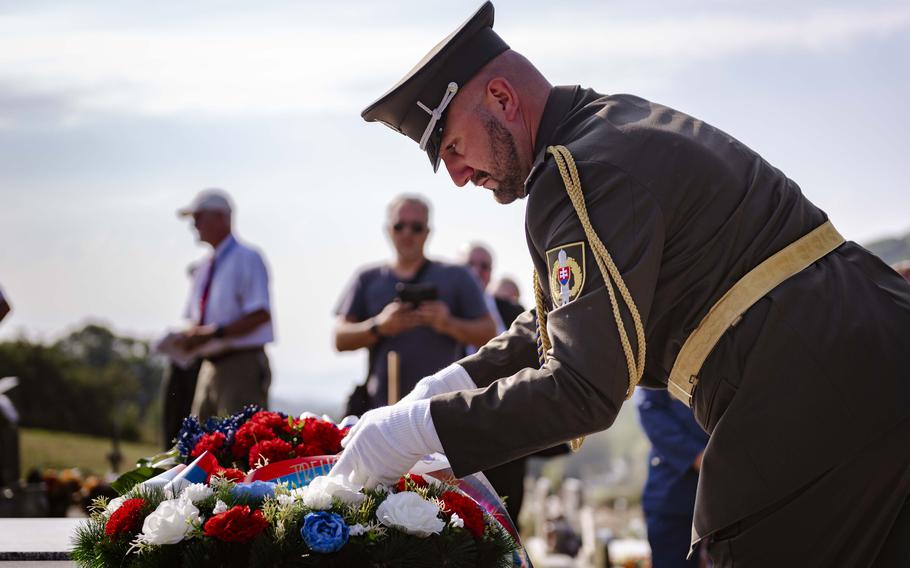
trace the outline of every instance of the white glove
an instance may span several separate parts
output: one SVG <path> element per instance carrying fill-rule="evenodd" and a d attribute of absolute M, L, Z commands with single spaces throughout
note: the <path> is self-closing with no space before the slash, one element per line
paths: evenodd
<path fill-rule="evenodd" d="M 342 442 L 344 449 L 339 460 L 330 471 L 329 476 L 343 476 L 350 484 L 371 489 L 380 484 L 391 484 L 413 467 L 416 462 L 426 455 L 442 451 L 442 447 L 432 422 L 429 399 L 409 402 L 401 401 L 397 404 L 372 410 L 364 414 L 356 426 Z"/>
<path fill-rule="evenodd" d="M 398 402 L 408 402 L 431 398 L 436 395 L 463 390 L 476 389 L 476 385 L 463 367 L 457 364 L 452 364 L 433 375 L 421 379 L 410 393 Z"/>
<path fill-rule="evenodd" d="M 420 400 L 427 400 L 438 394 L 443 394 L 460 390 L 465 390 L 478 388 L 463 367 L 456 364 L 452 364 L 433 375 L 425 377 L 418 382 L 409 394 L 399 400 L 397 404 L 411 403 Z M 362 422 L 353 417 L 352 428 L 348 433 L 345 440 L 350 439 L 355 435 Z M 344 439 L 341 446 L 345 445 Z"/>

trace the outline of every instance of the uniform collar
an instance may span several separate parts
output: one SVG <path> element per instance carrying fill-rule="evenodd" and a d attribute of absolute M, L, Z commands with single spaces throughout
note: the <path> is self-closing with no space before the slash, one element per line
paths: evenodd
<path fill-rule="evenodd" d="M 535 174 L 546 159 L 546 149 L 552 142 L 557 127 L 565 118 L 576 98 L 579 86 L 559 86 L 551 88 L 538 129 L 534 150 L 535 158 L 530 172 L 525 182 L 526 192 Z"/>

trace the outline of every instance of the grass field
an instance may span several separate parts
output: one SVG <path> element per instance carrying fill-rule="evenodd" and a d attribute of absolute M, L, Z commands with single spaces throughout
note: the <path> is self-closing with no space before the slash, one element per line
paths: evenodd
<path fill-rule="evenodd" d="M 94 474 L 103 475 L 109 472 L 110 465 L 106 457 L 112 449 L 111 439 L 71 433 L 27 428 L 20 430 L 21 475 L 24 477 L 30 469 L 36 467 L 40 470 L 47 468 L 60 469 L 77 467 L 85 474 Z M 124 458 L 120 466 L 120 472 L 132 469 L 138 458 L 151 456 L 160 452 L 160 448 L 154 444 L 123 442 L 119 446 Z"/>

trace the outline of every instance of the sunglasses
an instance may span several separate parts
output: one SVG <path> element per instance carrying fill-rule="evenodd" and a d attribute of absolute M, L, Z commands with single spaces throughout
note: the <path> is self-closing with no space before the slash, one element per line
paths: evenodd
<path fill-rule="evenodd" d="M 419 234 L 423 233 L 427 229 L 426 225 L 420 222 L 398 222 L 391 226 L 395 233 L 401 233 L 405 228 L 409 228 L 411 232 L 415 234 Z"/>

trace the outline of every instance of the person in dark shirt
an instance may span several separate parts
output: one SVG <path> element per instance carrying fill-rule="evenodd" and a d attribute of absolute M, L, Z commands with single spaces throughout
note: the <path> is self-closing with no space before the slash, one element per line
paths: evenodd
<path fill-rule="evenodd" d="M 429 233 L 429 205 L 421 198 L 414 196 L 401 196 L 388 206 L 386 230 L 395 252 L 394 261 L 359 270 L 342 296 L 336 311 L 338 317 L 334 333 L 336 350 L 343 351 L 369 348 L 369 365 L 366 385 L 369 409 L 388 404 L 388 353 L 397 352 L 399 363 L 399 394 L 406 395 L 420 379 L 437 371 L 459 358 L 466 344 L 484 344 L 495 335 L 495 324 L 486 307 L 481 290 L 475 279 L 464 267 L 431 260 L 425 256 L 424 249 Z M 398 299 L 401 284 L 420 284 L 434 288 L 436 299 L 421 301 L 418 306 Z"/>
<path fill-rule="evenodd" d="M 495 298 L 509 301 L 516 304 L 521 304 L 519 287 L 515 280 L 509 277 L 502 277 L 491 286 L 491 293 Z"/>

